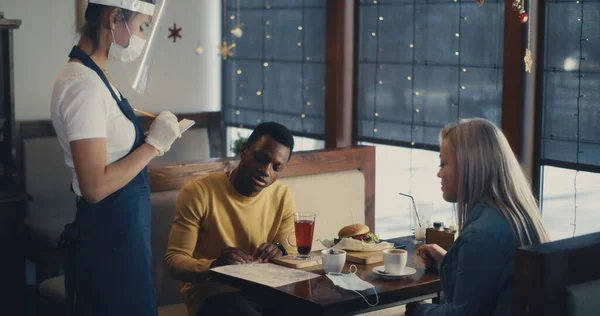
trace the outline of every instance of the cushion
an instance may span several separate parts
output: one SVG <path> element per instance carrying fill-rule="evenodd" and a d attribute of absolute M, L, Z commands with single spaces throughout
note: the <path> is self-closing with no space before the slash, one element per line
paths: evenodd
<path fill-rule="evenodd" d="M 39 290 L 40 296 L 46 300 L 50 300 L 61 304 L 65 304 L 66 295 L 65 295 L 64 276 L 59 276 L 54 278 L 48 279 L 42 282 L 39 286 Z M 187 310 L 184 304 L 171 304 L 173 305 L 158 306 L 158 312 L 159 316 L 187 316 Z"/>
<path fill-rule="evenodd" d="M 175 203 L 179 190 L 170 190 L 172 191 L 154 192 L 151 195 L 152 223 L 151 243 L 153 259 L 153 278 L 155 291 L 157 298 L 157 303 L 159 306 L 164 305 L 177 304 L 182 302 L 180 295 L 180 282 L 173 279 L 168 275 L 164 260 L 175 211 Z"/>
<path fill-rule="evenodd" d="M 64 276 L 59 276 L 52 278 L 48 279 L 41 282 L 38 289 L 41 297 L 45 299 L 50 300 L 64 304 L 66 299 L 65 291 Z"/>
<path fill-rule="evenodd" d="M 567 315 L 572 316 L 597 315 L 600 310 L 600 301 L 597 296 L 600 292 L 600 279 L 599 279 L 567 287 Z"/>
<path fill-rule="evenodd" d="M 76 210 L 75 195 L 70 191 L 71 179 L 71 170 L 65 165 L 63 152 L 56 137 L 29 139 L 23 141 L 24 163 L 26 191 L 33 196 L 33 201 L 29 201 L 26 223 L 35 240 L 46 243 L 54 248 L 58 243 L 58 239 L 65 225 L 73 221 Z"/>
<path fill-rule="evenodd" d="M 158 315 L 161 316 L 187 316 L 188 314 L 186 307 L 184 304 L 174 304 L 172 305 L 159 306 L 158 309 Z"/>
<path fill-rule="evenodd" d="M 313 251 L 325 248 L 319 243 L 314 243 L 318 239 L 330 239 L 337 238 L 337 233 L 343 226 L 355 223 L 365 223 L 365 187 L 363 174 L 357 170 L 346 171 L 305 176 L 286 178 L 280 180 L 288 185 L 295 201 L 297 212 L 311 212 L 316 214 L 313 242 Z"/>

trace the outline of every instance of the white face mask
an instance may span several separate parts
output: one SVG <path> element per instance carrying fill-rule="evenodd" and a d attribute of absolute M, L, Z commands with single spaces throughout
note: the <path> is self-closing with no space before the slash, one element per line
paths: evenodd
<path fill-rule="evenodd" d="M 366 301 L 369 306 L 375 306 L 379 303 L 379 299 L 375 287 L 371 284 L 359 278 L 355 273 L 357 269 L 353 264 L 350 268 L 350 273 L 345 274 L 341 273 L 331 273 L 325 274 L 335 285 L 347 290 L 353 291 L 360 295 Z M 368 300 L 358 291 L 364 291 L 372 288 L 375 292 L 376 298 L 376 303 L 374 304 L 369 303 Z M 352 271 L 354 267 L 354 272 Z"/>
<path fill-rule="evenodd" d="M 129 44 L 126 48 L 118 44 L 117 45 L 114 35 L 114 33 L 111 29 L 111 33 L 113 37 L 113 41 L 109 49 L 109 59 L 117 62 L 126 63 L 131 62 L 136 59 L 140 56 L 147 41 L 135 35 L 132 35 L 126 23 L 127 30 L 130 35 Z"/>

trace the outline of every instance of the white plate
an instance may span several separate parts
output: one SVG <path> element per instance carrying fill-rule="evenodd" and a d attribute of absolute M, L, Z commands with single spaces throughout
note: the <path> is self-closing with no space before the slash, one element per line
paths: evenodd
<path fill-rule="evenodd" d="M 378 266 L 373 268 L 372 271 L 380 276 L 384 278 L 391 279 L 396 279 L 405 277 L 416 273 L 416 269 L 407 266 L 403 269 L 401 274 L 390 274 L 385 272 L 385 266 L 381 265 L 383 266 Z"/>

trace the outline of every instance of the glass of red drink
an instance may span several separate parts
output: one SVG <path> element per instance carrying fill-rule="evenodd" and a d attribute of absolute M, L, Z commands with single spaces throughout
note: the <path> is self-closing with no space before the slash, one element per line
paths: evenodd
<path fill-rule="evenodd" d="M 297 254 L 296 259 L 307 259 L 311 258 L 310 254 L 312 246 L 314 227 L 316 215 L 315 213 L 294 213 L 295 229 L 294 233 L 290 233 L 287 237 L 287 243 L 292 247 L 297 248 Z M 296 239 L 296 245 L 291 243 L 289 237 L 295 233 Z"/>

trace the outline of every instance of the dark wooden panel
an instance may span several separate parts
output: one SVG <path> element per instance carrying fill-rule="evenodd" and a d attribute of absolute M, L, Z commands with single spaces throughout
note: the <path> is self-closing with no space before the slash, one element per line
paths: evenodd
<path fill-rule="evenodd" d="M 534 149 L 533 156 L 534 161 L 531 176 L 534 195 L 541 201 L 538 197 L 541 195 L 542 183 L 541 165 L 542 143 L 543 105 L 544 85 L 539 83 L 544 83 L 545 45 L 546 36 L 545 32 L 546 14 L 546 6 L 544 1 L 536 1 L 533 5 L 536 11 L 537 17 L 537 24 L 536 41 L 534 42 L 537 46 L 537 52 L 535 61 L 539 67 L 536 67 L 536 71 L 535 101 L 535 114 Z"/>
<path fill-rule="evenodd" d="M 201 128 L 207 128 L 210 152 L 210 157 L 224 157 L 226 152 L 224 137 L 225 130 L 222 127 L 221 112 L 205 112 L 201 113 L 189 113 L 175 114 L 180 119 L 186 118 L 196 122 L 192 129 Z M 52 120 L 37 120 L 35 121 L 22 121 L 17 123 L 17 132 L 20 136 L 21 140 L 34 138 L 57 137 L 51 121 Z M 145 130 L 149 129 L 150 125 L 152 124 L 153 118 L 143 116 L 139 116 L 140 122 Z"/>
<path fill-rule="evenodd" d="M 41 138 L 48 137 L 57 137 L 51 120 L 36 120 L 34 121 L 21 121 L 18 123 L 21 139 Z M 180 119 L 186 118 L 196 122 L 192 129 L 197 128 L 213 128 L 217 126 L 220 127 L 220 124 L 215 124 L 215 121 L 219 122 L 221 119 L 221 112 L 205 112 L 201 113 L 189 113 L 175 114 Z M 140 121 L 144 129 L 147 130 L 150 126 L 154 118 L 143 116 L 139 116 Z"/>
<path fill-rule="evenodd" d="M 521 35 L 523 31 L 523 25 L 518 21 L 516 13 L 512 9 L 512 1 L 505 1 L 505 8 L 504 46 L 503 57 L 502 105 L 502 129 L 512 149 L 519 158 L 520 156 L 521 117 L 522 99 L 523 92 L 522 87 L 523 57 L 523 45 Z"/>
<path fill-rule="evenodd" d="M 355 142 L 353 131 L 354 121 L 353 114 L 355 74 L 355 28 L 356 0 L 328 0 L 326 10 L 327 21 L 326 26 L 326 88 L 325 97 L 326 111 L 325 140 L 326 148 L 351 147 Z"/>
<path fill-rule="evenodd" d="M 26 196 L 13 196 L 8 198 L 0 197 L 0 246 L 3 252 L 0 262 L 0 277 L 2 281 L 0 284 L 0 304 L 8 311 L 21 311 L 25 309 L 27 303 L 31 304 L 33 302 L 27 302 L 26 289 L 25 250 L 24 242 L 25 238 L 25 226 L 24 222 L 26 211 L 25 213 Z M 8 312 L 5 314 L 19 314 L 19 312 Z"/>
<path fill-rule="evenodd" d="M 179 120 L 184 119 L 195 120 L 195 125 L 191 127 L 192 129 L 199 128 L 207 128 L 210 153 L 210 158 L 225 157 L 226 155 L 226 149 L 223 141 L 225 132 L 222 126 L 222 122 L 221 111 L 216 112 L 190 113 L 176 114 Z M 148 130 L 154 119 L 146 116 L 138 116 L 145 130 Z"/>
<path fill-rule="evenodd" d="M 221 120 L 221 112 L 203 112 L 201 113 L 183 113 L 175 114 L 179 120 L 184 119 L 195 120 L 195 125 L 190 128 L 206 128 L 213 124 L 213 120 Z M 154 119 L 150 117 L 144 116 L 138 116 L 139 119 L 144 129 L 148 130 Z"/>
<path fill-rule="evenodd" d="M 281 178 L 310 175 L 351 170 L 359 170 L 365 175 L 365 222 L 375 232 L 375 147 L 357 147 L 343 149 L 330 149 L 307 152 L 301 152 L 293 155 L 289 163 L 282 173 Z M 151 190 L 155 192 L 171 190 L 178 190 L 187 182 L 198 177 L 221 171 L 233 170 L 238 164 L 237 158 L 223 158 L 206 161 L 183 163 L 175 165 L 161 165 L 149 167 L 149 179 Z"/>
<path fill-rule="evenodd" d="M 21 139 L 21 140 L 37 138 L 55 137 L 57 136 L 53 126 L 51 120 L 38 120 L 34 121 L 21 121 L 17 123 Z"/>
<path fill-rule="evenodd" d="M 594 280 L 600 279 L 600 269 L 597 269 L 597 264 L 600 260 L 600 233 L 594 233 L 535 246 L 517 249 L 515 261 L 514 315 L 522 316 L 541 315 L 550 316 L 567 315 L 566 298 L 566 290 L 568 286 Z"/>

